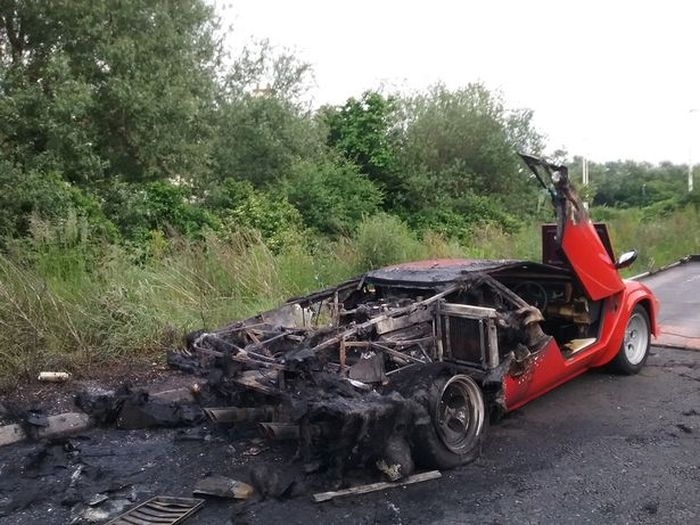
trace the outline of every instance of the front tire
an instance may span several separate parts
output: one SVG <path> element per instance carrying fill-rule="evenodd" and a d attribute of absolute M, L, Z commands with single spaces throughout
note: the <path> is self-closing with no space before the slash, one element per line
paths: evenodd
<path fill-rule="evenodd" d="M 633 310 L 627 322 L 625 329 L 625 334 L 623 342 L 617 355 L 611 364 L 613 369 L 618 372 L 627 375 L 632 375 L 637 373 L 642 369 L 645 364 L 649 354 L 650 344 L 651 339 L 650 332 L 650 323 L 648 314 L 645 308 L 640 305 L 636 305 Z"/>

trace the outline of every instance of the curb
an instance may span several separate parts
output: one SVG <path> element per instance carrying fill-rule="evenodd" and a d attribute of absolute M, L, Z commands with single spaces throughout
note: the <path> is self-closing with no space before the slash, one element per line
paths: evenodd
<path fill-rule="evenodd" d="M 695 262 L 700 261 L 700 254 L 691 254 L 681 258 L 677 261 L 664 266 L 641 273 L 628 278 L 628 280 L 638 280 L 643 279 L 647 277 L 653 276 L 659 273 L 664 271 L 689 262 Z"/>

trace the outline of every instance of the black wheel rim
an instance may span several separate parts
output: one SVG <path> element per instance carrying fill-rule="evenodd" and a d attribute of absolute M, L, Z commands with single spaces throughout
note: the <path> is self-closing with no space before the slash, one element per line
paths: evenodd
<path fill-rule="evenodd" d="M 482 394 L 478 386 L 470 377 L 463 375 L 456 375 L 449 379 L 442 389 L 437 403 L 435 423 L 438 434 L 444 445 L 451 451 L 457 454 L 463 454 L 469 451 L 476 443 L 482 431 L 485 417 L 485 412 Z"/>

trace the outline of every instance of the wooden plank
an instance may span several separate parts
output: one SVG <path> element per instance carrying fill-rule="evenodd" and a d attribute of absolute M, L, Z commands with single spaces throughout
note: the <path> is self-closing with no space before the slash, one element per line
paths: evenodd
<path fill-rule="evenodd" d="M 398 317 L 392 317 L 379 321 L 376 325 L 376 332 L 380 335 L 402 329 L 422 322 L 426 322 L 432 320 L 433 315 L 432 311 L 426 308 Z"/>
<path fill-rule="evenodd" d="M 440 313 L 478 319 L 491 318 L 496 318 L 497 314 L 496 310 L 492 308 L 452 303 L 445 303 L 440 306 Z"/>
<path fill-rule="evenodd" d="M 391 488 L 401 487 L 407 485 L 439 478 L 441 477 L 440 471 L 434 470 L 413 475 L 396 482 L 381 482 L 357 486 L 342 490 L 318 493 L 314 494 L 313 498 L 316 503 L 330 500 L 337 497 L 363 494 Z"/>

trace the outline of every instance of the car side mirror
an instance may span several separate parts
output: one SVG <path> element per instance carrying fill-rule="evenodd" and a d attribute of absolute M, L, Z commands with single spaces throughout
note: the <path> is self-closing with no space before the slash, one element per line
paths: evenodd
<path fill-rule="evenodd" d="M 629 266 L 636 260 L 638 256 L 638 252 L 636 250 L 632 250 L 622 254 L 618 259 L 615 265 L 616 269 L 621 269 L 625 268 Z"/>

